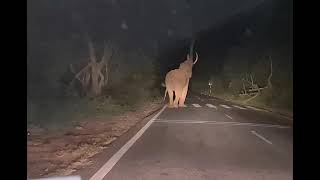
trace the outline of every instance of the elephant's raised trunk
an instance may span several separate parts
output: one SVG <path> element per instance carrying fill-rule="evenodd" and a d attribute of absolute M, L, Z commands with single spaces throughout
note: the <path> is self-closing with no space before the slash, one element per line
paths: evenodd
<path fill-rule="evenodd" d="M 196 51 L 196 59 L 193 63 L 193 65 L 197 63 L 196 62 L 198 61 L 198 55 Z"/>

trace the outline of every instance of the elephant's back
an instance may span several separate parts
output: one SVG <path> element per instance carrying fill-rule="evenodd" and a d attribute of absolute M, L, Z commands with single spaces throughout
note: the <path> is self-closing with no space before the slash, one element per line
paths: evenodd
<path fill-rule="evenodd" d="M 169 71 L 166 76 L 165 80 L 167 81 L 165 82 L 169 81 L 179 79 L 181 76 L 182 78 L 181 73 L 179 70 L 180 69 L 175 69 L 170 71 Z"/>
<path fill-rule="evenodd" d="M 181 71 L 178 70 L 180 69 L 176 69 L 169 71 L 166 76 L 165 81 L 166 86 L 174 86 L 178 84 L 179 85 L 185 81 L 185 79 L 186 79 Z"/>

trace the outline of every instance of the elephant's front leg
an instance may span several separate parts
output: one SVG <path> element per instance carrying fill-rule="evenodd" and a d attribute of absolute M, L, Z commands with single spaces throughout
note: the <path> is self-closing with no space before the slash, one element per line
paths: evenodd
<path fill-rule="evenodd" d="M 178 103 L 181 98 L 182 93 L 182 89 L 176 89 L 175 92 L 175 98 L 173 104 L 173 106 L 177 108 L 178 107 Z"/>
<path fill-rule="evenodd" d="M 179 107 L 186 107 L 185 103 L 184 105 L 187 94 L 188 90 L 189 80 L 188 80 L 186 85 L 182 90 L 182 92 L 181 97 L 179 101 Z"/>

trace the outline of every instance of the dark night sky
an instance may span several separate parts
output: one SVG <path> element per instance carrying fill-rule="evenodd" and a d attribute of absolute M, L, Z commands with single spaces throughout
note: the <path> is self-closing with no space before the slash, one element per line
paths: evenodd
<path fill-rule="evenodd" d="M 235 15 L 253 10 L 260 5 L 265 4 L 265 12 L 271 14 L 272 10 L 268 5 L 274 3 L 270 0 L 188 0 L 165 0 L 161 1 L 145 0 L 115 0 L 95 1 L 73 0 L 66 1 L 58 0 L 53 1 L 45 0 L 34 0 L 28 2 L 28 29 L 29 45 L 36 46 L 40 43 L 47 43 L 59 39 L 76 39 L 83 36 L 87 32 L 95 41 L 112 39 L 122 46 L 131 47 L 156 48 L 157 43 L 165 44 L 182 39 L 189 38 L 196 33 L 207 30 L 207 29 L 220 26 Z"/>

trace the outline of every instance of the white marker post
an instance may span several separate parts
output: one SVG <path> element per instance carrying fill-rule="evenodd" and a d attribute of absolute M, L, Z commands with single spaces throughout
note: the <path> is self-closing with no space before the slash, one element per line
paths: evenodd
<path fill-rule="evenodd" d="M 209 86 L 209 95 L 211 95 L 211 94 L 212 90 L 211 92 L 212 85 L 213 85 L 211 81 L 210 80 L 208 84 Z"/>

